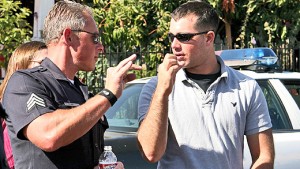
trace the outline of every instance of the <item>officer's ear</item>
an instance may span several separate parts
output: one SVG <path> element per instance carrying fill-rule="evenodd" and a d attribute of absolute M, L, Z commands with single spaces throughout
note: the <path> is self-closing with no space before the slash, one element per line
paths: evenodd
<path fill-rule="evenodd" d="M 72 33 L 72 30 L 69 28 L 65 28 L 67 29 L 64 29 L 62 36 L 62 41 L 63 39 L 64 43 L 68 44 L 72 43 L 72 35 L 71 37 Z"/>

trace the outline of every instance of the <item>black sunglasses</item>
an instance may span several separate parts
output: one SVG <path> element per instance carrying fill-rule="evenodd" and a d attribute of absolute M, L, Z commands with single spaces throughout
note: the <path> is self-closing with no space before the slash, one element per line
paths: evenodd
<path fill-rule="evenodd" d="M 206 34 L 210 31 L 203 31 L 205 32 L 193 33 L 179 33 L 175 35 L 171 33 L 168 33 L 168 37 L 171 43 L 172 41 L 173 43 L 174 38 L 176 37 L 177 40 L 181 42 L 187 42 L 193 38 L 194 36 L 204 34 Z"/>
<path fill-rule="evenodd" d="M 95 44 L 99 44 L 100 42 L 101 41 L 98 33 L 94 33 L 83 30 L 72 30 L 70 31 L 79 32 L 84 32 L 92 35 L 94 45 Z"/>

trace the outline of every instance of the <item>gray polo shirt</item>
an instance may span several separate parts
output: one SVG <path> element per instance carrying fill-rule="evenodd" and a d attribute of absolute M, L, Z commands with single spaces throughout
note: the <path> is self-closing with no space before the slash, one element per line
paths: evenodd
<path fill-rule="evenodd" d="M 239 169 L 243 168 L 243 158 L 244 136 L 254 134 L 268 129 L 272 127 L 266 102 L 263 94 L 259 86 L 255 80 L 225 65 L 221 58 L 217 57 L 221 67 L 221 75 L 216 81 L 211 84 L 206 93 L 194 82 L 186 77 L 185 71 L 181 70 L 177 73 L 175 82 L 172 93 L 169 96 L 169 115 L 169 122 L 168 141 L 166 151 L 159 163 L 157 168 L 189 168 L 206 169 L 210 168 L 219 169 Z M 145 85 L 140 96 L 139 103 L 139 122 L 144 118 L 148 110 L 152 95 L 156 87 L 157 82 L 157 78 L 153 78 L 149 83 Z"/>

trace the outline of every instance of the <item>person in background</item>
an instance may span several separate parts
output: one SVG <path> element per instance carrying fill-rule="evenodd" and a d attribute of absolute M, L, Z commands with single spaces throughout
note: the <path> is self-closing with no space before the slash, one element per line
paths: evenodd
<path fill-rule="evenodd" d="M 4 141 L 3 128 L 1 124 L 0 127 L 0 169 L 9 169 L 8 166 L 6 157 L 4 147 Z M 0 117 L 1 119 L 5 117 L 5 112 L 2 106 L 2 105 L 0 101 Z"/>
<path fill-rule="evenodd" d="M 108 68 L 106 77 L 105 88 L 98 94 L 91 98 L 89 98 L 87 86 L 81 83 L 75 75 L 79 71 L 93 71 L 100 52 L 104 52 L 104 47 L 100 41 L 98 28 L 93 17 L 92 10 L 87 6 L 71 1 L 58 1 L 51 9 L 45 19 L 43 31 L 44 40 L 47 46 L 47 57 L 42 61 L 40 66 L 30 69 L 23 70 L 15 72 L 11 77 L 6 88 L 3 99 L 3 106 L 8 115 L 7 120 L 7 124 L 12 145 L 16 168 L 53 169 L 61 168 L 84 169 L 91 169 L 98 166 L 98 160 L 104 148 L 104 131 L 108 127 L 104 115 L 107 109 L 111 107 L 121 95 L 124 88 L 124 84 L 129 81 L 135 79 L 135 75 L 127 72 L 130 70 L 141 70 L 141 67 L 134 64 L 133 63 L 137 55 L 133 55 L 123 60 L 115 67 Z M 124 168 L 122 163 L 119 161 L 115 169 Z"/>
<path fill-rule="evenodd" d="M 244 134 L 246 137 L 253 161 L 252 168 L 269 169 L 273 168 L 274 162 L 274 149 L 272 133 L 272 126 L 265 98 L 259 86 L 255 80 L 225 65 L 220 57 L 215 55 L 214 46 L 215 35 L 218 27 L 219 17 L 212 7 L 204 1 L 190 1 L 183 4 L 173 11 L 170 24 L 169 37 L 173 54 L 166 54 L 158 69 L 158 75 L 147 83 L 143 88 L 140 96 L 138 109 L 140 125 L 137 136 L 140 149 L 146 160 L 153 162 L 158 162 L 158 168 L 165 169 L 181 168 L 214 169 L 243 169 Z"/>
<path fill-rule="evenodd" d="M 47 48 L 44 42 L 38 41 L 29 41 L 31 42 L 26 42 L 17 47 L 10 58 L 7 67 L 6 73 L 2 83 L 1 82 L 0 91 L 0 97 L 2 98 L 5 89 L 8 81 L 12 74 L 17 70 L 25 69 L 34 67 L 38 65 L 44 59 L 47 54 Z"/>
<path fill-rule="evenodd" d="M 9 60 L 6 72 L 7 72 L 5 76 L 3 81 L 0 86 L 0 100 L 2 100 L 3 94 L 6 87 L 9 79 L 14 72 L 18 70 L 30 68 L 37 66 L 40 61 L 47 55 L 47 49 L 45 43 L 38 41 L 31 41 L 22 44 L 15 49 Z M 4 146 L 6 157 L 7 162 L 10 169 L 14 169 L 14 163 L 12 151 L 10 141 L 8 134 L 8 131 L 6 125 L 5 120 L 4 120 L 6 116 L 5 112 L 3 111 L 1 122 L 3 130 L 3 136 Z"/>

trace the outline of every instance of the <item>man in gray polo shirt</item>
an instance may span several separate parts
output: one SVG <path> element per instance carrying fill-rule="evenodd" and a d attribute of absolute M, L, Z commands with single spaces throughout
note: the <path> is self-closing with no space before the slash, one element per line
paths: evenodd
<path fill-rule="evenodd" d="M 244 135 L 246 135 L 253 162 L 253 168 L 262 167 L 273 168 L 274 158 L 274 148 L 271 127 L 272 127 L 265 98 L 256 81 L 225 65 L 221 58 L 215 55 L 214 46 L 215 33 L 218 27 L 218 16 L 212 7 L 204 2 L 190 1 L 177 8 L 172 14 L 169 36 L 173 53 L 166 55 L 158 70 L 158 77 L 151 79 L 149 83 L 144 86 L 139 99 L 139 116 L 140 126 L 138 132 L 138 141 L 140 149 L 147 161 L 154 162 L 159 161 L 158 168 L 165 169 L 181 168 L 189 169 L 193 168 L 202 169 L 243 169 L 243 159 Z"/>

